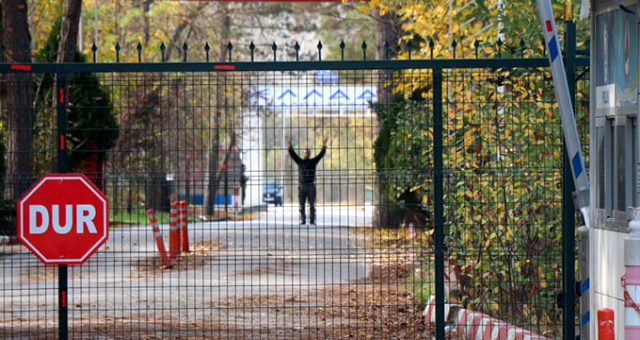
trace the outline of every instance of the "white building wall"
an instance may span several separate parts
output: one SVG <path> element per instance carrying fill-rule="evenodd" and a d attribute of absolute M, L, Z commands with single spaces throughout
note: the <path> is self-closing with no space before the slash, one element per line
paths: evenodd
<path fill-rule="evenodd" d="M 262 119 L 256 111 L 250 110 L 242 112 L 242 124 L 240 148 L 240 158 L 246 168 L 245 175 L 249 177 L 246 189 L 245 208 L 255 208 L 263 205 L 262 198 L 263 179 L 264 169 L 264 156 L 263 152 L 264 148 L 263 124 Z"/>
<path fill-rule="evenodd" d="M 590 311 L 591 336 L 590 339 L 597 339 L 597 310 L 603 308 L 610 308 L 614 310 L 615 320 L 615 332 L 618 338 L 624 338 L 624 305 L 620 279 L 624 272 L 624 240 L 629 234 L 594 228 L 591 231 L 592 240 L 591 244 L 592 254 L 592 262 L 590 283 L 591 285 L 590 289 L 592 293 L 592 307 Z"/>

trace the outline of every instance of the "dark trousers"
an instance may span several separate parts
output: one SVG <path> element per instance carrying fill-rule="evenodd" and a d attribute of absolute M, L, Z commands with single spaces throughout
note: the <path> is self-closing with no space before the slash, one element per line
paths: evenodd
<path fill-rule="evenodd" d="M 315 223 L 315 206 L 316 192 L 316 188 L 314 183 L 302 183 L 299 187 L 299 193 L 300 217 L 301 221 L 306 221 L 305 206 L 305 201 L 308 200 L 310 208 L 310 223 L 313 224 Z"/>

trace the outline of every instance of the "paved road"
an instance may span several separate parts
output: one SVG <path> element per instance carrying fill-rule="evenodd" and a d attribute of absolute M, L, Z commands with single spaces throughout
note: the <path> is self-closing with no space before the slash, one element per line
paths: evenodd
<path fill-rule="evenodd" d="M 229 318 L 229 310 L 217 308 L 225 301 L 262 296 L 298 294 L 325 286 L 343 283 L 367 276 L 370 269 L 367 260 L 368 239 L 361 234 L 354 233 L 349 227 L 370 225 L 371 211 L 360 207 L 327 206 L 318 208 L 318 226 L 299 225 L 297 208 L 293 206 L 270 208 L 251 221 L 227 222 L 197 222 L 189 225 L 191 243 L 196 246 L 196 253 L 176 268 L 163 271 L 152 265 L 157 254 L 149 226 L 138 226 L 112 229 L 110 238 L 105 247 L 82 267 L 71 268 L 69 277 L 71 318 L 77 317 L 79 311 L 84 311 L 84 316 L 134 318 L 137 313 L 164 315 L 171 312 L 181 319 L 196 320 L 200 318 Z M 41 313 L 55 318 L 55 291 L 57 279 L 55 268 L 43 268 L 30 253 L 0 257 L 0 264 L 4 277 L 0 283 L 0 304 L 13 312 L 0 314 L 0 323 L 18 320 L 35 321 Z M 212 240 L 223 248 L 212 251 L 206 249 Z M 168 225 L 162 225 L 166 243 L 168 243 Z M 261 323 L 271 316 L 264 313 L 258 318 Z"/>

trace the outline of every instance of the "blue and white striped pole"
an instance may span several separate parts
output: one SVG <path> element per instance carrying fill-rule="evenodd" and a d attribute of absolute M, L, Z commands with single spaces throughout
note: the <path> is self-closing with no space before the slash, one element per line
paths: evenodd
<path fill-rule="evenodd" d="M 562 54 L 559 43 L 555 22 L 551 5 L 550 0 L 537 0 L 538 9 L 539 11 L 549 58 L 556 97 L 559 104 L 562 125 L 567 149 L 576 190 L 576 203 L 583 216 L 586 228 L 590 228 L 589 210 L 590 190 L 590 184 L 585 168 L 584 159 L 582 155 L 580 141 L 578 135 L 574 113 L 566 76 Z"/>
<path fill-rule="evenodd" d="M 571 168 L 576 189 L 575 196 L 575 202 L 583 217 L 586 226 L 580 227 L 578 233 L 580 241 L 579 255 L 580 261 L 580 339 L 589 339 L 591 335 L 591 327 L 590 318 L 591 312 L 589 282 L 590 264 L 592 263 L 590 250 L 593 241 L 590 235 L 590 220 L 589 216 L 590 194 L 590 183 L 586 172 L 571 99 L 561 51 L 551 4 L 549 0 L 537 0 L 538 8 L 549 58 L 556 97 L 559 104 L 561 119 L 567 151 L 569 156 Z"/>

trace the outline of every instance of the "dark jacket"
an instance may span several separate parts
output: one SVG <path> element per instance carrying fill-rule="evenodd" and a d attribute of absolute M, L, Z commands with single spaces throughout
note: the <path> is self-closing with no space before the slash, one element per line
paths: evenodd
<path fill-rule="evenodd" d="M 326 150 L 326 147 L 323 147 L 320 153 L 316 156 L 312 158 L 304 159 L 301 158 L 297 155 L 292 146 L 290 146 L 288 150 L 290 155 L 294 161 L 298 165 L 299 171 L 299 184 L 310 184 L 314 183 L 315 179 L 316 166 L 325 154 Z"/>

